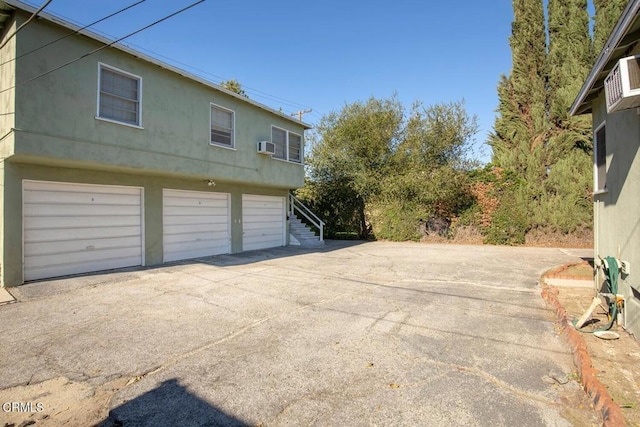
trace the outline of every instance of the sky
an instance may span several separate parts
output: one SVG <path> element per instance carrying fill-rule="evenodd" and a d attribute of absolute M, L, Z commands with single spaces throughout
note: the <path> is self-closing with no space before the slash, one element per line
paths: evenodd
<path fill-rule="evenodd" d="M 492 153 L 485 143 L 492 128 L 498 102 L 496 88 L 501 74 L 508 74 L 511 67 L 511 56 L 508 42 L 513 14 L 510 0 L 479 1 L 475 0 L 442 1 L 428 0 L 313 1 L 208 0 L 123 42 L 133 48 L 216 83 L 230 79 L 238 79 L 251 99 L 288 113 L 311 109 L 302 120 L 314 126 L 324 115 L 341 109 L 344 105 L 373 97 L 386 98 L 395 94 L 408 110 L 416 100 L 428 105 L 464 100 L 468 114 L 477 116 L 480 130 L 475 138 L 474 153 L 481 161 L 488 162 Z M 197 0 L 147 0 L 133 8 L 90 29 L 115 40 L 192 3 Z M 44 10 L 82 27 L 138 0 L 54 0 Z M 27 4 L 38 8 L 45 0 L 26 0 Z"/>

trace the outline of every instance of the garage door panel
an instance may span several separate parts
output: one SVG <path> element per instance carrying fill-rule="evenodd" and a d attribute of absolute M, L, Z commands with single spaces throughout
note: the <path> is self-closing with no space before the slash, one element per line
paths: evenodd
<path fill-rule="evenodd" d="M 82 205 L 58 204 L 46 205 L 29 203 L 24 206 L 24 214 L 28 216 L 41 217 L 62 216 L 66 217 L 77 216 L 89 216 L 93 217 L 106 216 L 110 217 L 115 216 L 128 215 L 139 216 L 140 212 L 140 205 L 110 205 L 100 204 Z"/>
<path fill-rule="evenodd" d="M 24 275 L 25 280 L 31 280 L 124 267 L 143 265 L 142 232 L 143 228 L 142 211 L 142 188 L 130 187 L 35 181 L 23 181 Z"/>
<path fill-rule="evenodd" d="M 129 258 L 113 258 L 115 259 L 95 260 L 88 262 L 79 262 L 60 265 L 32 267 L 27 271 L 25 271 L 25 280 L 35 280 L 45 278 L 49 278 L 73 274 L 79 274 L 112 269 L 138 266 L 141 263 L 137 263 Z"/>
<path fill-rule="evenodd" d="M 225 206 L 221 207 L 199 206 L 166 206 L 164 212 L 168 217 L 177 216 L 196 216 L 194 217 L 202 216 L 206 217 L 213 216 L 218 216 L 226 219 L 228 215 L 228 208 L 225 200 L 217 203 L 225 203 Z"/>
<path fill-rule="evenodd" d="M 227 230 L 221 230 L 216 232 L 216 231 L 204 233 L 195 232 L 193 233 L 188 233 L 166 234 L 164 240 L 165 244 L 183 243 L 192 242 L 206 241 L 211 242 L 220 241 L 228 238 L 228 234 Z"/>
<path fill-rule="evenodd" d="M 194 233 L 202 234 L 205 233 L 211 233 L 221 231 L 227 231 L 228 227 L 226 223 L 192 224 L 179 225 L 173 224 L 171 227 L 171 231 L 165 233 L 165 236 L 177 235 L 181 234 Z"/>
<path fill-rule="evenodd" d="M 221 224 L 226 226 L 228 222 L 228 217 L 210 216 L 176 216 L 166 217 L 165 215 L 165 226 L 196 226 L 216 224 Z"/>
<path fill-rule="evenodd" d="M 24 218 L 25 228 L 34 229 L 75 229 L 84 227 L 88 228 L 132 226 L 139 226 L 141 223 L 141 216 L 99 217 L 84 216 L 76 217 L 39 217 L 27 216 Z"/>
<path fill-rule="evenodd" d="M 33 190 L 25 191 L 25 195 L 29 197 L 30 203 L 37 204 L 63 204 L 78 205 L 89 204 L 112 205 L 139 205 L 139 194 L 113 194 L 77 192 L 62 192 L 58 191 L 46 192 L 38 192 Z"/>
<path fill-rule="evenodd" d="M 35 255 L 31 256 L 25 260 L 25 269 L 29 269 L 33 267 L 52 267 L 66 264 L 70 265 L 77 264 L 83 264 L 87 265 L 93 263 L 99 263 L 106 260 L 127 260 L 132 259 L 132 262 L 138 261 L 136 265 L 140 265 L 140 258 L 141 252 L 139 247 L 132 247 L 128 248 L 122 248 L 95 250 L 86 250 L 79 252 L 57 254 L 53 259 L 51 255 Z M 65 273 L 69 275 L 74 273 Z M 122 265 L 123 267 L 128 265 Z"/>
<path fill-rule="evenodd" d="M 242 201 L 243 213 L 243 250 L 249 250 L 262 249 L 280 246 L 284 246 L 285 214 L 285 201 L 284 197 L 272 196 L 250 195 L 243 195 Z"/>
<path fill-rule="evenodd" d="M 106 249 L 125 248 L 138 247 L 139 241 L 139 236 L 134 236 L 130 237 L 109 238 L 99 239 L 89 239 L 62 241 L 42 242 L 25 242 L 25 250 L 33 256 L 40 255 L 47 255 L 54 254 L 58 252 L 68 252 L 66 253 L 89 251 L 97 251 Z"/>
<path fill-rule="evenodd" d="M 225 193 L 218 193 L 172 190 L 164 189 L 163 194 L 163 234 L 164 262 L 229 253 L 230 247 L 229 195 Z"/>
<path fill-rule="evenodd" d="M 204 206 L 213 207 L 218 207 L 221 201 L 226 201 L 227 199 L 226 193 L 207 193 L 207 197 L 202 197 L 194 196 L 192 192 L 188 192 L 189 194 L 172 191 L 173 192 L 166 192 L 164 196 L 168 198 L 165 206 L 170 207 L 187 207 L 191 206 L 196 207 Z"/>
<path fill-rule="evenodd" d="M 250 221 L 249 223 L 244 223 L 244 231 L 251 231 L 255 230 L 258 231 L 268 229 L 279 230 L 280 234 L 282 231 L 282 220 L 270 221 L 262 220 L 264 221 L 254 222 Z"/>
<path fill-rule="evenodd" d="M 37 229 L 31 230 L 28 236 L 25 236 L 25 243 L 36 242 L 45 242 L 58 241 L 66 236 L 80 236 L 84 239 L 100 239 L 109 238 L 113 236 L 133 237 L 141 235 L 141 226 L 129 226 L 127 227 L 116 227 L 92 228 L 72 228 L 64 229 L 64 233 L 61 237 L 61 231 L 57 229 Z"/>

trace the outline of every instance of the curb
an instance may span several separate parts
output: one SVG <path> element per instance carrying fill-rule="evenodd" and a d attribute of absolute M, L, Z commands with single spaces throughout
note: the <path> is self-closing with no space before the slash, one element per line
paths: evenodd
<path fill-rule="evenodd" d="M 566 279 L 575 280 L 586 280 L 583 276 L 575 276 L 564 274 L 565 271 L 574 266 L 585 265 L 589 265 L 589 263 L 585 261 L 581 262 L 573 263 L 568 263 L 561 266 L 548 271 L 544 274 L 544 278 Z"/>
<path fill-rule="evenodd" d="M 567 312 L 558 299 L 559 290 L 544 281 L 546 274 L 541 282 L 542 288 L 541 295 L 544 300 L 554 308 L 562 333 L 572 350 L 574 363 L 577 368 L 584 390 L 591 399 L 594 405 L 595 409 L 601 413 L 603 420 L 603 426 L 610 427 L 626 426 L 626 422 L 620 408 L 613 400 L 608 392 L 607 388 L 597 378 L 596 371 L 592 366 L 592 362 L 587 350 L 587 346 L 585 341 L 581 335 L 573 326 L 568 319 Z"/>

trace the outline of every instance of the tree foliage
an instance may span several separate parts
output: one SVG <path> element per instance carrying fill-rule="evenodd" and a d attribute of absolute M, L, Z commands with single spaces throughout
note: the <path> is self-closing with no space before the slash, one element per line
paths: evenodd
<path fill-rule="evenodd" d="M 499 104 L 498 113 L 489 143 L 493 148 L 493 164 L 518 178 L 499 195 L 500 205 L 494 212 L 493 230 L 488 233 L 488 240 L 497 243 L 516 243 L 522 240 L 525 232 L 534 228 L 547 228 L 553 231 L 571 232 L 577 227 L 590 225 L 591 211 L 589 204 L 591 140 L 591 121 L 589 117 L 570 117 L 568 111 L 591 67 L 592 51 L 586 0 L 548 0 L 548 38 L 544 31 L 543 0 L 513 0 L 514 19 L 510 41 L 513 67 L 509 76 L 502 76 L 498 85 Z M 573 204 L 573 211 L 567 206 Z"/>
<path fill-rule="evenodd" d="M 299 194 L 326 218 L 328 230 L 354 231 L 366 239 L 372 231 L 378 237 L 397 240 L 414 239 L 418 236 L 420 221 L 436 216 L 449 220 L 461 209 L 472 203 L 466 183 L 466 174 L 469 163 L 467 156 L 472 138 L 477 131 L 476 118 L 468 116 L 462 102 L 425 107 L 422 103 L 415 103 L 406 117 L 404 108 L 394 96 L 389 99 L 371 98 L 365 102 L 357 102 L 343 106 L 342 110 L 323 117 L 313 138 L 313 148 L 307 162 L 309 179 L 306 186 Z"/>
<path fill-rule="evenodd" d="M 628 2 L 628 0 L 594 0 L 595 12 L 596 12 L 594 28 L 593 43 L 595 56 L 597 55 L 603 50 L 604 46 L 616 23 L 620 17 L 624 9 Z"/>
<path fill-rule="evenodd" d="M 225 80 L 221 81 L 220 85 L 224 88 L 230 91 L 240 95 L 244 97 L 249 98 L 249 97 L 242 87 L 241 83 L 239 83 L 236 79 L 233 79 L 229 80 Z"/>

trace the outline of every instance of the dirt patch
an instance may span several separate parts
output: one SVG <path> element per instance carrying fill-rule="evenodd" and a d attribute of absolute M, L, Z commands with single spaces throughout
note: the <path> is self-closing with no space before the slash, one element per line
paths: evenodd
<path fill-rule="evenodd" d="M 60 377 L 40 383 L 14 387 L 8 389 L 0 390 L 1 414 L 3 426 L 35 425 L 40 426 L 74 426 L 93 425 L 107 418 L 110 399 L 115 392 L 126 384 L 126 379 L 119 379 L 95 388 L 85 383 L 72 381 L 64 377 Z"/>
<path fill-rule="evenodd" d="M 640 342 L 615 323 L 610 330 L 619 334 L 619 339 L 609 340 L 604 340 L 595 336 L 592 332 L 608 324 L 607 308 L 603 301 L 593 313 L 586 327 L 582 328 L 580 336 L 584 341 L 592 366 L 595 370 L 597 379 L 602 383 L 610 395 L 614 403 L 619 406 L 628 425 L 640 427 Z M 585 279 L 585 287 L 557 287 L 557 298 L 566 311 L 567 317 L 570 322 L 579 318 L 587 311 L 596 293 L 590 282 L 593 274 L 591 267 L 587 264 L 579 264 L 556 269 L 548 272 L 557 278 Z"/>
<path fill-rule="evenodd" d="M 593 230 L 585 228 L 576 230 L 572 233 L 564 233 L 556 231 L 541 229 L 533 229 L 526 233 L 525 240 L 525 246 L 546 247 L 579 248 L 592 248 L 594 240 L 593 234 Z"/>

